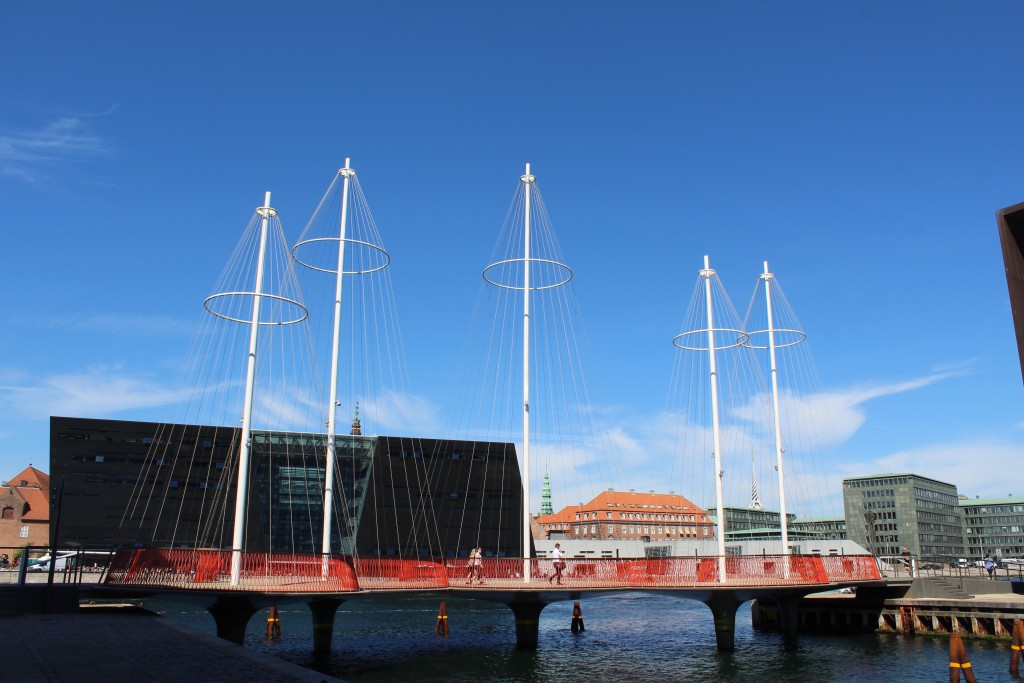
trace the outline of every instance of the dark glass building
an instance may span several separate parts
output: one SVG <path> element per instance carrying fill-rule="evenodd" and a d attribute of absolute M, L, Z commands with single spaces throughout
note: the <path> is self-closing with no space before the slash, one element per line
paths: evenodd
<path fill-rule="evenodd" d="M 1024 375 L 1024 203 L 997 210 L 997 223 L 1008 287 L 1011 307 L 1022 372 Z"/>
<path fill-rule="evenodd" d="M 240 430 L 235 428 L 60 417 L 51 417 L 50 473 L 55 486 L 64 479 L 64 495 L 58 544 L 77 543 L 90 548 L 118 546 L 232 547 Z M 504 443 L 354 435 L 336 435 L 336 475 L 333 490 L 332 551 L 367 556 L 435 557 L 465 555 L 470 547 L 481 546 L 487 556 L 522 557 L 522 487 L 514 444 Z M 249 551 L 320 552 L 323 529 L 326 436 L 318 434 L 252 431 L 244 545 Z"/>

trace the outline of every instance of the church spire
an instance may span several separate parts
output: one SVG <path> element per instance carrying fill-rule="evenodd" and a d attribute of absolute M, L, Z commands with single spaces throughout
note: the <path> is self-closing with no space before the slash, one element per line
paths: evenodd
<path fill-rule="evenodd" d="M 355 404 L 355 409 L 354 418 L 352 422 L 351 427 L 350 435 L 361 435 L 361 424 L 359 416 L 359 406 L 358 401 Z"/>
<path fill-rule="evenodd" d="M 759 497 L 759 489 L 753 453 L 752 455 L 752 467 L 751 490 L 751 497 L 750 508 L 759 510 L 763 510 L 764 507 Z"/>
<path fill-rule="evenodd" d="M 545 469 L 541 497 L 541 505 L 540 514 L 545 515 L 553 514 L 551 495 L 550 479 L 546 467 Z"/>

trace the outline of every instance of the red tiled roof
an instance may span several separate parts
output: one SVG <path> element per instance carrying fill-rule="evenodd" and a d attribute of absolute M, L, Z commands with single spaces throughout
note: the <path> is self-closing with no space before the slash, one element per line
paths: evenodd
<path fill-rule="evenodd" d="M 586 506 L 574 505 L 568 506 L 559 511 L 549 515 L 541 515 L 536 518 L 537 524 L 561 524 L 568 523 L 576 520 L 575 516 L 577 512 L 582 512 Z"/>
<path fill-rule="evenodd" d="M 29 510 L 21 519 L 28 521 L 49 521 L 49 495 L 47 491 L 35 488 L 19 487 L 18 492 L 22 495 L 29 506 Z"/>
<path fill-rule="evenodd" d="M 540 516 L 536 520 L 538 524 L 552 524 L 567 523 L 576 520 L 576 513 L 610 511 L 646 511 L 652 513 L 679 513 L 705 515 L 706 511 L 681 495 L 673 494 L 604 491 L 589 502 L 581 505 L 568 506 L 553 514 Z"/>
<path fill-rule="evenodd" d="M 50 488 L 50 477 L 45 473 L 31 466 L 6 481 L 9 487 L 23 487 L 21 486 L 35 487 L 46 490 Z M 24 480 L 25 484 L 21 483 Z"/>

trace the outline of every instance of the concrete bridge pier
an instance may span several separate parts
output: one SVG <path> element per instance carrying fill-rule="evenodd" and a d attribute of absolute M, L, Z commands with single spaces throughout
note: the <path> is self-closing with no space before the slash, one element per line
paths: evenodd
<path fill-rule="evenodd" d="M 308 602 L 312 617 L 313 655 L 322 655 L 330 653 L 332 645 L 334 623 L 337 610 L 344 601 L 337 598 L 322 598 L 318 597 Z"/>
<path fill-rule="evenodd" d="M 712 610 L 717 648 L 721 651 L 730 651 L 734 650 L 736 613 L 740 603 L 736 595 L 730 592 L 714 592 L 704 603 Z"/>
<path fill-rule="evenodd" d="M 221 595 L 207 609 L 214 618 L 218 637 L 242 645 L 244 641 L 247 623 L 258 609 L 247 596 Z"/>
<path fill-rule="evenodd" d="M 513 612 L 515 617 L 516 635 L 516 650 L 536 650 L 538 646 L 539 634 L 539 617 L 546 604 L 535 595 L 525 594 L 517 594 L 513 600 L 506 603 Z"/>
<path fill-rule="evenodd" d="M 775 597 L 779 610 L 779 619 L 783 637 L 784 648 L 793 648 L 797 645 L 800 621 L 800 604 L 804 597 L 801 593 L 790 595 L 780 595 Z"/>

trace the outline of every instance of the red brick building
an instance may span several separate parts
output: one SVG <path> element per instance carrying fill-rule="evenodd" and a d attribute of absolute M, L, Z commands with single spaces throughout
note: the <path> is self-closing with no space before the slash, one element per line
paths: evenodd
<path fill-rule="evenodd" d="M 714 523 L 707 517 L 707 512 L 681 495 L 652 493 L 618 492 L 610 489 L 600 494 L 588 503 L 567 507 L 555 513 L 536 517 L 535 522 L 541 538 L 564 537 L 568 539 L 638 539 L 650 541 L 675 540 L 701 540 L 714 537 Z"/>
<path fill-rule="evenodd" d="M 7 554 L 12 561 L 16 550 L 27 545 L 38 546 L 45 546 L 49 544 L 49 500 L 50 479 L 48 475 L 31 466 L 0 485 L 0 554 Z"/>

